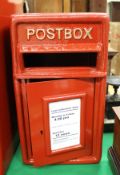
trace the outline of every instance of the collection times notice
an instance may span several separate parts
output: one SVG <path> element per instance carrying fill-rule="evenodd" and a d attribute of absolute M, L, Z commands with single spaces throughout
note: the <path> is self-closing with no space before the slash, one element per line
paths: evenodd
<path fill-rule="evenodd" d="M 49 103 L 49 116 L 50 130 L 50 134 L 51 150 L 53 151 L 69 147 L 79 145 L 80 143 L 80 118 L 81 100 L 77 98 L 78 99 L 72 99 L 68 100 L 60 101 Z"/>

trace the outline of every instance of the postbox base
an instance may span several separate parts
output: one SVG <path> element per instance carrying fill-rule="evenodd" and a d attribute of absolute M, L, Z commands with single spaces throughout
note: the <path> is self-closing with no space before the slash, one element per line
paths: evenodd
<path fill-rule="evenodd" d="M 74 159 L 69 160 L 65 162 L 56 163 L 60 165 L 67 164 L 65 165 L 70 165 L 75 164 L 73 165 L 77 164 L 75 165 L 80 164 L 94 164 L 99 163 L 99 162 L 101 158 L 101 156 L 98 158 L 94 156 L 91 155 L 91 156 L 82 157 Z M 27 165 L 34 165 L 34 167 L 40 167 L 35 165 L 34 164 L 34 159 L 32 158 L 26 161 L 23 162 Z"/>

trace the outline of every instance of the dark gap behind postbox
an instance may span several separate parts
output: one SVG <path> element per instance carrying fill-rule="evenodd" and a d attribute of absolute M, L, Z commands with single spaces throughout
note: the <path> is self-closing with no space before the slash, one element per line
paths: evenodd
<path fill-rule="evenodd" d="M 95 67 L 96 65 L 97 57 L 97 53 L 95 52 L 89 52 L 85 53 L 81 52 L 82 53 L 25 53 L 23 54 L 24 66 L 25 68 L 44 67 Z"/>

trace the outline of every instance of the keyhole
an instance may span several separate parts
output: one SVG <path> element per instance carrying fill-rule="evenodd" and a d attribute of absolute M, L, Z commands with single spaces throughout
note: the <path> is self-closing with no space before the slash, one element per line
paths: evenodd
<path fill-rule="evenodd" d="M 43 135 L 43 130 L 40 130 L 40 134 Z"/>

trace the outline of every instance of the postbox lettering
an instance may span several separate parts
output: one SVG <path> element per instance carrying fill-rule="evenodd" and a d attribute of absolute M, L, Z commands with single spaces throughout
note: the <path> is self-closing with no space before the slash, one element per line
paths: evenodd
<path fill-rule="evenodd" d="M 46 29 L 40 28 L 34 29 L 30 28 L 32 29 L 27 29 L 27 40 L 30 40 L 32 36 L 33 37 L 34 37 L 39 40 L 50 39 L 48 40 L 59 39 L 57 40 L 66 39 L 64 40 L 73 39 L 78 40 L 82 39 L 86 39 L 87 38 L 91 40 L 92 39 L 93 39 L 91 32 L 93 28 L 91 27 L 88 28 L 84 27 L 85 28 L 80 27 L 78 28 L 50 28 Z"/>
<path fill-rule="evenodd" d="M 60 41 L 61 37 L 61 34 L 63 30 L 63 28 L 56 28 L 56 30 L 58 34 L 58 38 Z"/>
<path fill-rule="evenodd" d="M 35 34 L 35 30 L 33 29 L 27 29 L 27 40 L 30 40 L 30 36 L 36 35 Z"/>
<path fill-rule="evenodd" d="M 72 33 L 71 29 L 65 29 L 65 39 L 71 39 L 72 37 Z"/>
<path fill-rule="evenodd" d="M 39 40 L 41 40 L 45 39 L 46 34 L 44 29 L 37 29 L 36 32 L 36 38 Z"/>
<path fill-rule="evenodd" d="M 51 40 L 55 38 L 55 34 L 53 33 L 56 31 L 52 28 L 48 28 L 47 31 L 47 35 L 48 39 L 50 39 Z"/>
<path fill-rule="evenodd" d="M 88 29 L 86 28 L 84 28 L 85 34 L 83 38 L 83 39 L 87 39 L 85 38 L 89 37 L 87 38 L 92 39 L 92 37 L 90 33 L 92 31 L 92 27 Z"/>
<path fill-rule="evenodd" d="M 83 34 L 83 32 L 81 28 L 75 28 L 73 31 L 73 37 L 76 39 L 81 39 L 81 38 Z"/>

